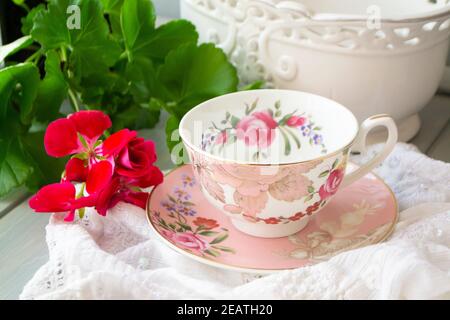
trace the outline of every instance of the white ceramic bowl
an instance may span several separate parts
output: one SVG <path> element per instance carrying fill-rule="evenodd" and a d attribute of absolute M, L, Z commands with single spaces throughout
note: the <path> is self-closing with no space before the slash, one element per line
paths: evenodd
<path fill-rule="evenodd" d="M 221 46 L 236 65 L 244 82 L 265 79 L 268 85 L 278 88 L 301 90 L 321 95 L 337 101 L 348 107 L 360 121 L 373 114 L 388 113 L 395 119 L 399 127 L 400 139 L 404 141 L 413 137 L 420 127 L 417 113 L 434 95 L 443 73 L 449 44 L 450 24 L 450 3 L 438 0 L 436 4 L 426 0 L 340 0 L 308 0 L 296 1 L 262 0 L 181 0 L 181 15 L 195 22 L 202 41 L 213 41 Z"/>

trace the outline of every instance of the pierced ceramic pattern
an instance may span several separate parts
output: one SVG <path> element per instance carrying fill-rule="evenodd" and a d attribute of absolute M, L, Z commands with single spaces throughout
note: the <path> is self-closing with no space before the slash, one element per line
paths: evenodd
<path fill-rule="evenodd" d="M 196 25 L 201 42 L 213 42 L 224 50 L 238 70 L 241 81 L 246 84 L 263 79 L 266 87 L 299 90 L 314 93 L 338 101 L 350 109 L 360 122 L 375 113 L 389 113 L 400 125 L 401 141 L 407 141 L 415 135 L 420 127 L 417 114 L 434 95 L 442 77 L 442 71 L 446 64 L 450 31 L 450 2 L 446 0 L 398 0 L 392 1 L 376 0 L 180 0 L 181 16 L 191 21 Z"/>
<path fill-rule="evenodd" d="M 391 191 L 379 178 L 371 173 L 344 189 L 333 198 L 328 205 L 311 219 L 307 227 L 298 233 L 288 237 L 272 239 L 263 239 L 247 235 L 235 229 L 228 218 L 206 201 L 195 179 L 190 165 L 185 165 L 168 174 L 163 184 L 156 187 L 149 198 L 147 212 L 150 223 L 158 236 L 172 248 L 184 255 L 213 266 L 246 272 L 259 273 L 267 273 L 304 266 L 325 260 L 341 252 L 376 243 L 386 239 L 393 229 L 397 218 L 397 208 L 395 198 Z"/>

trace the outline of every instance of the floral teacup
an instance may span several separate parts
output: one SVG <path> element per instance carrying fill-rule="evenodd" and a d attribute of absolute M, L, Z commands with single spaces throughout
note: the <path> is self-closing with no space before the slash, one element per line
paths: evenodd
<path fill-rule="evenodd" d="M 360 128 L 354 115 L 346 108 L 334 101 L 312 94 L 296 91 L 268 89 L 236 92 L 212 99 L 195 107 L 184 116 L 180 124 L 180 134 L 194 168 L 194 172 L 208 201 L 230 216 L 235 227 L 246 234 L 269 238 L 286 236 L 298 232 L 307 225 L 310 216 L 323 208 L 338 190 L 362 177 L 383 160 L 392 150 L 397 140 L 397 129 L 393 120 L 387 115 L 373 116 L 364 121 Z M 383 150 L 365 165 L 350 173 L 346 173 L 347 159 L 352 146 L 358 145 L 358 150 L 363 150 L 367 133 L 376 126 L 385 126 L 388 131 L 388 138 Z"/>

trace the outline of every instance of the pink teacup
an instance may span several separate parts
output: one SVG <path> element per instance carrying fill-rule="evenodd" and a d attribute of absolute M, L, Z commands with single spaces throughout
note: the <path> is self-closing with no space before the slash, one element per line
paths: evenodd
<path fill-rule="evenodd" d="M 393 120 L 388 115 L 378 115 L 366 119 L 359 128 L 356 118 L 349 110 L 336 102 L 323 97 L 298 91 L 268 89 L 236 92 L 212 99 L 195 107 L 184 116 L 180 124 L 180 135 L 185 145 L 206 199 L 230 217 L 235 227 L 245 233 L 260 237 L 270 238 L 287 236 L 296 233 L 306 226 L 310 216 L 323 208 L 339 189 L 361 178 L 384 159 L 392 150 L 397 140 L 397 129 Z M 363 150 L 367 134 L 373 127 L 384 126 L 388 131 L 388 138 L 383 150 L 373 159 L 352 173 L 346 173 L 347 159 L 352 146 L 358 145 L 358 150 Z"/>

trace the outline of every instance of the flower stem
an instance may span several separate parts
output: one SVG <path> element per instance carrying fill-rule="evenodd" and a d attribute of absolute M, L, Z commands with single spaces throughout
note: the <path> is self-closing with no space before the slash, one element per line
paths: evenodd
<path fill-rule="evenodd" d="M 76 97 L 74 92 L 73 92 L 71 88 L 68 89 L 69 99 L 73 108 L 76 112 L 80 111 L 79 105 Z"/>
<path fill-rule="evenodd" d="M 40 50 L 38 50 L 28 57 L 25 61 L 26 62 L 31 62 L 29 61 L 36 62 L 42 55 L 42 50 L 38 49 Z"/>

